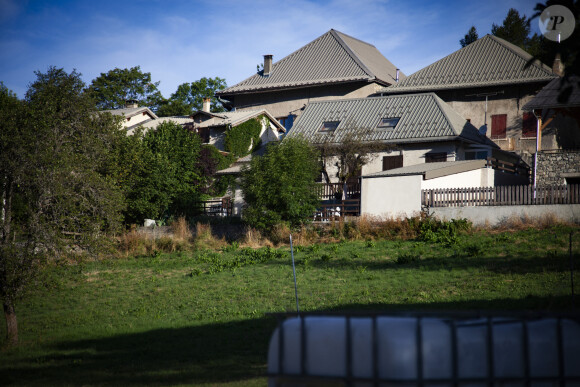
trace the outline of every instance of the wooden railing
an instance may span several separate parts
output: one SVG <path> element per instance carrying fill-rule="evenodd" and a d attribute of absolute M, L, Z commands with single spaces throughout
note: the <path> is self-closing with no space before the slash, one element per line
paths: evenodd
<path fill-rule="evenodd" d="M 497 170 L 513 174 L 516 174 L 524 176 L 529 176 L 530 172 L 529 168 L 521 165 L 508 162 L 503 160 L 499 160 L 494 158 L 487 158 L 487 166 Z"/>
<path fill-rule="evenodd" d="M 232 216 L 233 212 L 233 201 L 227 198 L 219 200 L 209 200 L 201 202 L 197 202 L 194 207 L 194 214 L 197 216 L 201 215 L 210 216 L 228 217 Z"/>
<path fill-rule="evenodd" d="M 331 200 L 335 199 L 340 200 L 342 199 L 342 193 L 344 187 L 342 183 L 332 183 L 328 184 L 324 183 L 321 183 L 318 188 L 319 190 L 319 198 L 322 200 Z M 360 185 L 360 181 L 355 183 L 347 183 L 346 197 L 349 198 L 355 197 L 359 197 L 361 190 Z"/>
<path fill-rule="evenodd" d="M 514 205 L 570 204 L 580 204 L 580 185 L 574 183 L 573 185 L 555 186 L 508 186 L 465 188 L 451 188 L 422 190 L 422 206 L 433 207 L 489 206 Z"/>
<path fill-rule="evenodd" d="M 347 216 L 360 216 L 360 199 L 348 199 L 337 203 L 333 203 L 323 204 L 318 208 L 314 216 L 314 221 L 326 221 Z"/>

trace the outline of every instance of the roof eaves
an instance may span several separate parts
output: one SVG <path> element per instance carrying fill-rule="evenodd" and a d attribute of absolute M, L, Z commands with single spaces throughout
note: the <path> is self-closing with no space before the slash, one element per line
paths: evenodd
<path fill-rule="evenodd" d="M 386 83 L 376 79 L 371 79 L 367 77 L 346 77 L 344 78 L 334 78 L 318 80 L 313 80 L 298 82 L 292 82 L 280 83 L 268 85 L 269 84 L 261 85 L 252 85 L 247 87 L 234 90 L 227 93 L 221 93 L 220 96 L 225 97 L 232 95 L 258 93 L 266 91 L 273 91 L 305 88 L 312 86 L 319 86 L 329 84 L 349 83 L 358 82 L 379 82 L 383 84 Z"/>

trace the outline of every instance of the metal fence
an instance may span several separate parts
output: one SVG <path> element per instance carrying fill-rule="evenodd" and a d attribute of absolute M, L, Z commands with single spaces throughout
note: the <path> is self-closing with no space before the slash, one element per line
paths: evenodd
<path fill-rule="evenodd" d="M 483 315 L 479 312 L 472 313 L 370 314 L 301 314 L 293 318 L 288 315 L 279 315 L 280 322 L 271 339 L 268 357 L 269 386 L 309 386 L 321 384 L 336 386 L 358 385 L 389 386 L 501 386 L 505 385 L 522 386 L 538 385 L 561 386 L 577 386 L 580 380 L 580 322 L 578 314 L 540 315 L 509 313 L 498 315 Z"/>

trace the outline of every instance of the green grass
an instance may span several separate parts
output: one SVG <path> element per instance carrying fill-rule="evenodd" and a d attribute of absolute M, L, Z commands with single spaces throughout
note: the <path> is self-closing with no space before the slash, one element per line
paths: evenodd
<path fill-rule="evenodd" d="M 48 283 L 35 289 L 17 305 L 21 346 L 0 353 L 0 385 L 17 385 L 265 385 L 267 346 L 277 320 L 269 314 L 296 310 L 289 248 L 250 250 L 233 245 L 219 251 L 198 251 L 81 263 L 47 270 Z M 462 235 L 453 244 L 395 240 L 356 241 L 296 247 L 295 252 L 300 307 L 302 311 L 316 311 L 489 310 L 534 310 L 571 311 L 568 239 L 570 229 L 560 227 L 541 231 L 531 229 L 512 233 L 480 232 Z M 580 266 L 580 233 L 574 228 L 573 251 L 576 267 Z M 5 325 L 0 323 L 0 338 L 5 336 Z"/>

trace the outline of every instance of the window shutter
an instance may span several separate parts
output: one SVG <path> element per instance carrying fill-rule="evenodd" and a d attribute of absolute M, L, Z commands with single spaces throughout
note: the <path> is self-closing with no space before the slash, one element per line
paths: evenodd
<path fill-rule="evenodd" d="M 492 115 L 491 117 L 492 121 L 491 136 L 492 139 L 499 139 L 506 138 L 506 132 L 507 114 L 500 114 L 498 115 Z"/>
<path fill-rule="evenodd" d="M 522 133 L 522 137 L 536 137 L 537 122 L 535 117 L 533 113 L 529 112 L 524 112 L 523 117 Z"/>
<path fill-rule="evenodd" d="M 403 158 L 402 154 L 397 156 L 384 156 L 383 159 L 383 171 L 389 170 L 397 168 L 403 167 Z"/>

